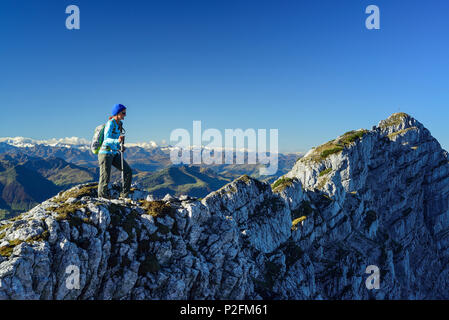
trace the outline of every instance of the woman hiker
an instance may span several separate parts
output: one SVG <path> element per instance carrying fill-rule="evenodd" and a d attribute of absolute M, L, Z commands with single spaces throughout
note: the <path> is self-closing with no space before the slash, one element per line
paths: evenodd
<path fill-rule="evenodd" d="M 104 131 L 104 140 L 99 152 L 98 158 L 100 167 L 100 177 L 98 187 L 98 197 L 110 198 L 108 187 L 108 184 L 110 180 L 111 166 L 112 165 L 122 172 L 122 166 L 120 150 L 120 144 L 125 142 L 124 141 L 122 121 L 126 115 L 126 107 L 121 104 L 118 104 L 113 107 L 111 116 L 105 126 Z M 132 178 L 132 170 L 125 160 L 123 161 L 124 179 L 124 187 L 120 195 L 121 198 L 126 198 L 129 194 Z"/>

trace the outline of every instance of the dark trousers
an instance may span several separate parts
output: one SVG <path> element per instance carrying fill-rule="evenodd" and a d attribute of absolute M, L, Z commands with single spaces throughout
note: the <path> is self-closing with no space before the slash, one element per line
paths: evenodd
<path fill-rule="evenodd" d="M 120 171 L 122 171 L 121 164 L 121 153 L 115 154 L 99 154 L 98 158 L 100 169 L 100 178 L 98 186 L 98 197 L 109 198 L 108 184 L 110 180 L 111 172 L 111 167 L 112 165 Z M 125 160 L 123 163 L 124 175 L 124 190 L 122 190 L 121 196 L 127 197 L 130 189 L 132 178 L 132 170 Z"/>

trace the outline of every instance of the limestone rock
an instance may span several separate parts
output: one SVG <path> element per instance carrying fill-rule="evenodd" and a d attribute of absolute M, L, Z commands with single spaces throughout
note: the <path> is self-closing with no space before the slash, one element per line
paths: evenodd
<path fill-rule="evenodd" d="M 184 196 L 177 198 L 169 195 L 157 201 L 135 185 L 129 199 L 108 200 L 96 197 L 96 184 L 80 185 L 58 195 L 13 219 L 0 222 L 0 299 L 370 299 L 449 299 L 449 156 L 425 127 L 407 114 L 395 114 L 368 130 L 351 131 L 310 151 L 294 165 L 291 171 L 271 185 L 243 176 L 200 200 Z M 376 265 L 380 271 L 380 289 L 368 290 L 365 284 L 366 267 Z M 112 185 L 110 192 L 118 198 L 120 187 Z"/>

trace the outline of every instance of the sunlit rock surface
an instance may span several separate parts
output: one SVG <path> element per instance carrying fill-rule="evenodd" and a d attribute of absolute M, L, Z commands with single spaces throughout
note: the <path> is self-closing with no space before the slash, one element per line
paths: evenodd
<path fill-rule="evenodd" d="M 271 185 L 243 176 L 203 199 L 167 197 L 159 201 L 147 201 L 148 193 L 135 188 L 130 199 L 109 200 L 96 197 L 96 185 L 81 185 L 62 193 L 14 219 L 0 222 L 0 299 L 371 299 L 449 299 L 448 275 L 449 249 L 449 160 L 447 154 L 424 126 L 412 117 L 402 113 L 393 115 L 370 130 L 351 131 L 326 144 L 313 149 L 296 163 L 290 172 Z M 380 268 L 380 289 L 367 289 L 365 281 L 371 275 L 364 272 L 370 264 Z M 119 189 L 111 192 L 117 197 Z"/>

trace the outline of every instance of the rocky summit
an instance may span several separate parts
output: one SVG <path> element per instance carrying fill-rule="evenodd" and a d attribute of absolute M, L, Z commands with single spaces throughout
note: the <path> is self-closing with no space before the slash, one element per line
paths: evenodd
<path fill-rule="evenodd" d="M 293 166 L 292 170 L 270 185 L 244 175 L 202 199 L 169 196 L 155 202 L 146 192 L 135 188 L 129 199 L 110 200 L 96 197 L 96 184 L 80 185 L 61 193 L 13 219 L 0 222 L 0 299 L 449 299 L 449 161 L 447 153 L 423 125 L 407 114 L 396 113 L 369 130 L 354 130 L 311 150 Z M 373 266 L 378 271 L 374 288 L 370 279 Z M 113 195 L 119 192 L 111 186 Z"/>

